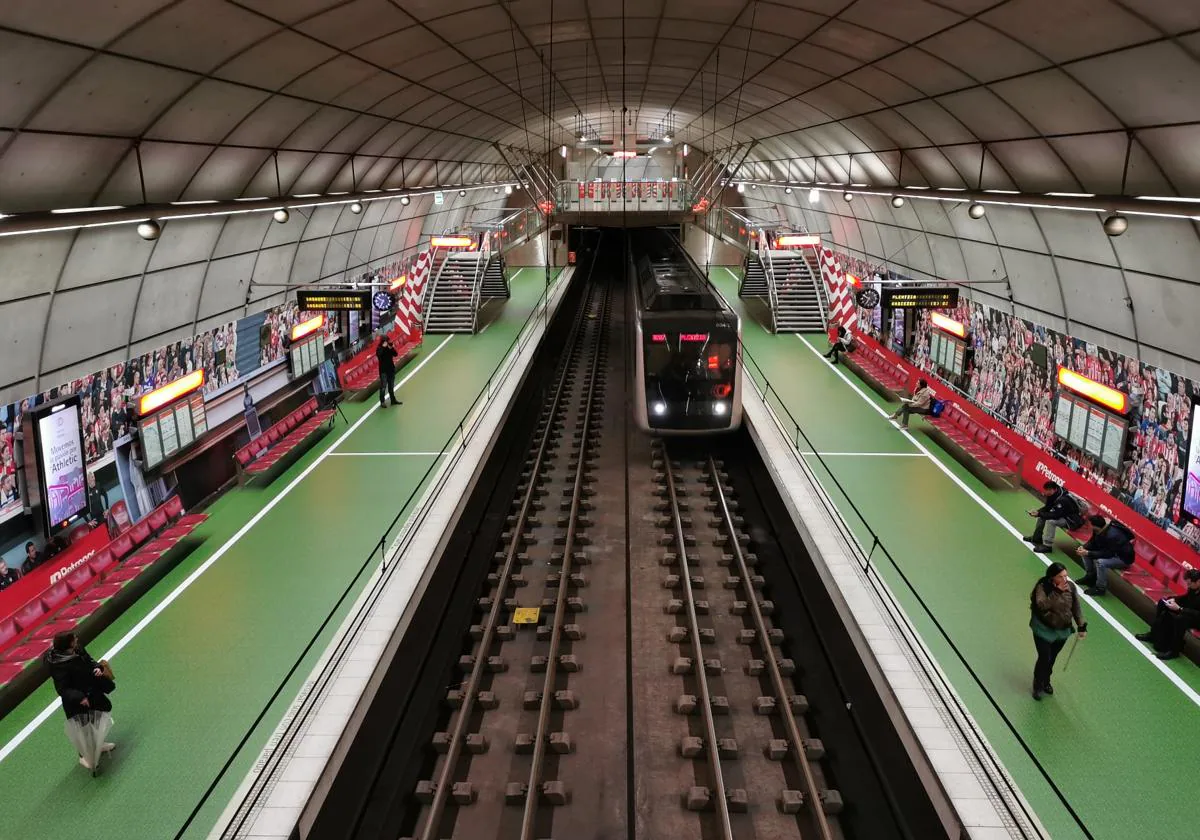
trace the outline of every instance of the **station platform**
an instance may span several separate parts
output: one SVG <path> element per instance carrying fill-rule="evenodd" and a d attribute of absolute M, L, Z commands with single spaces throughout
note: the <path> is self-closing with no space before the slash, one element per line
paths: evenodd
<path fill-rule="evenodd" d="M 989 489 L 928 437 L 921 418 L 914 418 L 907 433 L 885 419 L 894 409 L 845 367 L 834 367 L 820 356 L 828 347 L 824 335 L 771 334 L 754 318 L 756 305 L 737 298 L 738 277 L 730 270 L 714 267 L 711 279 L 743 318 L 743 343 L 750 360 L 745 374 L 770 385 L 766 402 L 785 426 L 798 425 L 799 449 L 865 550 L 873 549 L 874 533 L 895 564 L 877 547 L 871 554 L 878 570 L 1052 838 L 1121 838 L 1141 836 L 1186 836 L 1195 832 L 1186 797 L 1200 751 L 1200 670 L 1185 658 L 1164 664 L 1132 637 L 1146 627 L 1114 597 L 1083 599 L 1089 631 L 1067 666 L 1069 646 L 1060 657 L 1054 681 L 1056 694 L 1037 703 L 1029 696 L 1034 655 L 1029 628 L 1028 594 L 1050 560 L 1069 560 L 1059 553 L 1044 560 L 1020 540 L 1032 523 L 1025 513 L 1035 499 L 1023 490 L 1002 492 Z"/>
<path fill-rule="evenodd" d="M 112 737 L 118 745 L 96 779 L 80 767 L 62 728 L 65 719 L 51 685 L 46 684 L 0 722 L 0 786 L 8 793 L 0 810 L 0 837 L 170 838 L 207 836 L 368 580 L 381 543 L 391 545 L 451 441 L 547 288 L 545 268 L 513 269 L 511 299 L 484 312 L 485 329 L 473 336 L 428 335 L 418 356 L 397 374 L 396 391 L 404 405 L 381 410 L 376 399 L 343 405 L 347 419 L 268 487 L 235 489 L 209 507 L 203 544 L 88 646 L 93 656 L 111 659 L 117 679 Z"/>

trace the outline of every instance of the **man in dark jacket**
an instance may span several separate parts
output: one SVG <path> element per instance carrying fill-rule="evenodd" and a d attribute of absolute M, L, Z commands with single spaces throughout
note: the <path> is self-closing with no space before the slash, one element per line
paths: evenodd
<path fill-rule="evenodd" d="M 106 661 L 95 662 L 81 645 L 75 633 L 70 631 L 55 635 L 52 646 L 42 657 L 52 678 L 55 689 L 61 699 L 63 710 L 68 720 L 68 734 L 80 755 L 80 763 L 95 774 L 100 754 L 109 752 L 116 746 L 108 742 L 97 743 L 112 725 L 108 714 L 113 707 L 107 695 L 116 688 L 111 669 Z M 93 754 L 85 756 L 85 748 Z"/>
<path fill-rule="evenodd" d="M 378 363 L 380 382 L 380 397 L 381 407 L 386 407 L 386 397 L 390 396 L 393 405 L 398 405 L 394 392 L 395 360 L 399 354 L 392 345 L 389 338 L 385 335 L 380 341 L 376 350 L 376 355 Z"/>
<path fill-rule="evenodd" d="M 1047 554 L 1052 552 L 1055 534 L 1058 527 L 1073 529 L 1081 526 L 1083 522 L 1078 503 L 1057 482 L 1047 481 L 1043 487 L 1045 502 L 1041 508 L 1027 511 L 1029 515 L 1036 518 L 1037 522 L 1032 535 L 1023 539 L 1034 546 L 1033 551 Z"/>
<path fill-rule="evenodd" d="M 1159 659 L 1170 660 L 1178 657 L 1182 651 L 1187 631 L 1200 628 L 1200 569 L 1188 569 L 1183 575 L 1187 588 L 1184 594 L 1173 598 L 1162 599 L 1158 602 L 1156 616 L 1149 632 L 1137 635 L 1137 640 L 1153 643 Z"/>
<path fill-rule="evenodd" d="M 33 541 L 28 541 L 25 545 L 25 554 L 26 558 L 21 567 L 21 574 L 26 575 L 42 563 L 46 559 L 44 553 L 39 551 Z"/>
<path fill-rule="evenodd" d="M 1092 537 L 1076 550 L 1085 567 L 1085 576 L 1075 582 L 1086 587 L 1086 595 L 1101 596 L 1106 593 L 1108 569 L 1125 570 L 1134 562 L 1134 534 L 1118 521 L 1098 515 L 1088 517 L 1092 530 Z"/>

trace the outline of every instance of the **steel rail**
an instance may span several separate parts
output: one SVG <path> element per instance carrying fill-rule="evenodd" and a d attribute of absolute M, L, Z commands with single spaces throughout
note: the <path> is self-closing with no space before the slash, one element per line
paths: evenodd
<path fill-rule="evenodd" d="M 671 466 L 670 455 L 664 442 L 661 449 L 664 462 L 664 474 L 673 523 L 681 581 L 683 586 L 693 654 L 693 670 L 696 675 L 702 716 L 707 737 L 706 753 L 712 776 L 715 803 L 722 840 L 733 840 L 733 835 L 724 780 L 721 768 L 717 734 L 703 657 L 693 590 L 674 476 Z"/>
<path fill-rule="evenodd" d="M 571 370 L 568 353 L 564 358 L 564 364 L 552 399 L 545 414 L 546 420 L 517 517 L 515 521 L 494 597 L 475 658 L 449 740 L 447 753 L 435 780 L 433 796 L 428 815 L 419 835 L 420 840 L 440 840 L 439 829 L 455 769 L 465 741 L 465 731 L 470 721 L 476 696 L 503 607 L 505 592 L 511 577 L 536 491 L 539 473 L 546 458 L 548 446 L 555 426 L 553 416 L 561 404 Z M 568 347 L 575 348 L 585 321 L 584 314 L 589 309 L 586 304 L 581 309 L 567 342 Z"/>
<path fill-rule="evenodd" d="M 722 483 L 720 472 L 713 457 L 709 455 L 708 466 L 712 477 L 715 496 L 730 539 L 730 544 L 747 598 L 748 608 L 753 618 L 757 635 L 764 653 L 764 662 L 779 703 L 780 711 L 791 746 L 791 755 L 801 773 L 809 806 L 822 840 L 834 840 L 804 748 L 804 744 L 790 704 L 790 697 L 783 680 L 756 593 L 750 578 L 749 569 L 737 537 L 737 533 Z"/>
<path fill-rule="evenodd" d="M 593 414 L 593 402 L 600 371 L 602 344 L 606 334 L 607 314 L 611 298 L 611 289 L 607 284 L 599 305 L 600 313 L 584 405 L 582 432 L 574 477 L 573 490 L 557 590 L 553 622 L 538 720 L 533 743 L 533 753 L 523 812 L 520 836 L 521 840 L 534 840 L 535 823 L 540 791 L 541 778 L 548 736 L 547 732 L 558 665 L 558 653 L 560 646 L 580 505 L 582 501 L 589 433 Z"/>

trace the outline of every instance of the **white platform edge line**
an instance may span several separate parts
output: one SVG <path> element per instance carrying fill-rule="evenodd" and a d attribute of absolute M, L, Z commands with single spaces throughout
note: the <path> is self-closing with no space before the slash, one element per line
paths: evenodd
<path fill-rule="evenodd" d="M 1200 706 L 1200 694 L 1190 686 L 1163 662 L 1159 660 L 1143 645 L 1136 640 L 1133 634 L 1092 597 L 1080 592 L 1080 597 L 1090 609 L 1114 629 L 1138 654 L 1172 682 L 1195 705 Z M 907 430 L 900 430 L 901 434 L 907 439 L 942 472 L 1046 567 L 1054 561 L 1052 557 L 1034 552 L 1029 544 L 1024 542 L 1023 534 L 971 488 Z M 889 415 L 869 397 L 839 369 L 831 364 L 803 335 L 795 334 L 797 338 L 827 365 L 868 404 L 885 418 Z"/>
<path fill-rule="evenodd" d="M 144 629 L 247 533 L 358 428 L 379 407 L 375 404 L 359 418 L 327 449 L 320 455 L 217 550 L 161 601 L 156 605 L 108 651 L 101 658 L 111 660 L 141 633 Z M 13 753 L 42 723 L 62 707 L 60 701 L 54 700 L 50 704 L 11 739 L 0 751 L 0 763 Z M 453 336 L 449 336 L 420 361 L 395 387 L 401 388 L 449 343 Z"/>
<path fill-rule="evenodd" d="M 424 564 L 415 563 L 417 552 L 409 552 L 398 561 L 393 556 L 405 542 L 412 526 L 427 505 L 436 505 L 447 484 L 440 481 L 448 473 L 463 465 L 462 459 L 448 458 L 442 464 L 388 549 L 388 580 L 377 594 L 377 600 L 363 626 L 367 624 L 386 598 L 396 593 L 396 587 L 403 587 L 403 605 L 394 620 L 400 621 L 432 555 L 433 548 L 423 554 Z M 331 746 L 307 757 L 320 759 L 320 768 L 308 779 L 295 781 L 306 788 L 303 804 L 283 806 L 273 804 L 274 795 L 271 791 L 256 805 L 237 837 L 289 837 L 333 752 Z M 307 691 L 338 648 L 346 642 L 351 626 L 365 601 L 373 595 L 368 585 L 362 591 L 306 680 L 254 765 L 259 768 L 273 756 L 275 745 L 294 720 L 298 707 L 308 700 Z M 479 404 L 462 426 L 472 430 L 481 414 L 508 407 L 516 386 L 512 375 L 523 356 L 526 370 L 544 335 L 545 321 L 539 319 L 529 326 L 529 336 L 518 351 L 515 347 L 503 374 L 504 382 L 491 394 L 506 393 L 506 399 L 488 399 Z M 220 838 L 241 809 L 248 793 L 259 781 L 258 773 L 253 769 L 244 779 L 211 832 L 209 838 Z M 553 317 L 573 271 L 564 269 L 553 282 L 548 300 L 548 319 Z M 329 698 L 328 689 L 340 679 L 337 675 L 326 683 L 326 694 L 318 698 L 305 714 L 304 726 L 324 713 L 323 705 Z M 364 681 L 350 707 L 336 713 L 341 730 L 345 728 L 366 686 Z M 433 547 L 441 536 L 443 521 L 431 512 L 418 527 L 437 528 Z M 259 819 L 268 808 L 274 821 L 287 829 L 273 830 L 258 826 Z M 283 777 L 291 760 L 286 757 L 272 769 L 272 777 Z M 308 735 L 300 735 L 295 744 L 302 744 Z M 350 645 L 355 648 L 360 627 Z M 341 665 L 354 657 L 350 651 Z M 273 778 L 264 783 L 271 786 Z"/>

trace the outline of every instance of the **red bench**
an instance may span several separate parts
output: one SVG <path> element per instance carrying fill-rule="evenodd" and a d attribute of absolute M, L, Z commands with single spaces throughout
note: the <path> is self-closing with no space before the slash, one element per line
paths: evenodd
<path fill-rule="evenodd" d="M 893 363 L 875 354 L 869 346 L 858 343 L 858 347 L 851 353 L 841 354 L 846 364 L 884 396 L 890 400 L 898 398 L 907 391 L 908 375 L 901 366 Z"/>
<path fill-rule="evenodd" d="M 987 482 L 999 480 L 1009 487 L 1015 487 L 1019 481 L 1021 460 L 1021 453 L 993 431 L 972 419 L 967 413 L 953 404 L 947 403 L 940 417 L 927 417 L 939 435 L 952 445 L 945 448 L 975 471 Z"/>
<path fill-rule="evenodd" d="M 154 510 L 145 518 L 117 536 L 80 566 L 29 599 L 6 616 L 0 617 L 0 692 L 42 656 L 56 633 L 72 630 L 80 631 L 99 610 L 144 574 L 207 519 L 207 515 L 185 515 L 182 503 L 176 495 Z"/>
<path fill-rule="evenodd" d="M 305 451 L 315 442 L 318 436 L 331 428 L 334 409 L 318 409 L 316 398 L 312 398 L 271 426 L 253 441 L 236 451 L 235 458 L 241 483 L 261 477 L 267 480 Z"/>
<path fill-rule="evenodd" d="M 378 363 L 375 351 L 379 341 L 372 341 L 355 355 L 341 365 L 337 371 L 339 382 L 348 400 L 357 401 L 364 399 L 375 391 L 379 386 Z M 398 329 L 393 329 L 388 335 L 398 353 L 397 368 L 401 367 L 414 356 L 421 343 L 419 334 L 413 338 L 404 338 Z"/>

